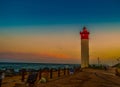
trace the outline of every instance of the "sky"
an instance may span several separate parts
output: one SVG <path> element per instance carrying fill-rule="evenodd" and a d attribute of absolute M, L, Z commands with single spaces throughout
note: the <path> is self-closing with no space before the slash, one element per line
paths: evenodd
<path fill-rule="evenodd" d="M 81 44 L 80 46 L 81 41 L 79 33 L 81 31 L 84 26 L 86 26 L 90 33 L 89 43 L 90 53 L 90 63 L 93 64 L 97 63 L 97 59 L 99 56 L 100 60 L 100 64 L 113 64 L 118 63 L 116 59 L 120 57 L 120 39 L 119 41 L 120 33 L 120 1 L 118 0 L 0 0 L 0 62 L 26 62 L 49 63 L 69 63 L 80 64 L 81 62 Z"/>

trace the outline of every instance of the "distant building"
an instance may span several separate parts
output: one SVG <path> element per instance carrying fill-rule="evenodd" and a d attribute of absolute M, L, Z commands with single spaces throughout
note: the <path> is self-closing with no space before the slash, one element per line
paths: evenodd
<path fill-rule="evenodd" d="M 81 68 L 85 68 L 89 66 L 89 33 L 87 29 L 86 30 L 86 26 L 85 28 L 84 26 L 82 31 L 80 31 L 81 41 Z"/>

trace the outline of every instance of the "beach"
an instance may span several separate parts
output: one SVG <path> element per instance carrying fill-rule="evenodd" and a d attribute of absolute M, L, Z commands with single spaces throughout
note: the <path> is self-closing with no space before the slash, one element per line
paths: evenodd
<path fill-rule="evenodd" d="M 54 77 L 51 79 L 49 78 L 47 83 L 40 83 L 38 79 L 37 82 L 36 80 L 35 87 L 89 87 L 87 86 L 92 87 L 119 87 L 120 85 L 120 77 L 115 75 L 115 69 L 111 69 L 106 71 L 105 70 L 89 69 L 85 69 L 82 71 L 77 72 L 72 75 L 63 75 L 63 72 L 60 77 L 57 77 L 57 73 L 58 72 L 54 73 Z M 21 76 L 15 76 L 11 77 L 6 77 L 3 81 L 2 87 L 28 87 L 26 83 L 25 85 L 25 82 L 21 82 Z M 26 77 L 27 79 L 27 76 Z"/>
<path fill-rule="evenodd" d="M 116 76 L 114 73 L 114 71 L 110 70 L 111 71 L 98 70 L 89 69 L 85 70 L 83 72 L 79 72 L 73 75 L 63 78 L 59 79 L 60 80 L 56 80 L 53 82 L 49 82 L 45 84 L 42 84 L 36 86 L 38 87 L 120 87 L 120 82 L 119 84 L 120 80 L 120 77 Z"/>

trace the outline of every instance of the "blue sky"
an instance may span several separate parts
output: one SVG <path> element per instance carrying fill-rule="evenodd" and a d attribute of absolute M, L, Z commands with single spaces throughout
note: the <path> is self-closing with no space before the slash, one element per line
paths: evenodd
<path fill-rule="evenodd" d="M 52 62 L 57 63 L 55 62 L 62 63 L 80 63 L 81 54 L 80 37 L 79 33 L 82 29 L 85 25 L 90 32 L 90 59 L 91 63 L 96 63 L 96 58 L 100 56 L 102 63 L 109 63 L 116 62 L 116 58 L 120 56 L 120 39 L 119 41 L 120 33 L 120 0 L 0 0 L 0 61 L 7 62 L 5 61 L 28 62 Z"/>
<path fill-rule="evenodd" d="M 120 22 L 120 1 L 118 0 L 0 0 L 0 26 L 16 26 L 35 25 L 39 25 L 64 24 L 79 24 L 100 23 L 113 23 Z"/>

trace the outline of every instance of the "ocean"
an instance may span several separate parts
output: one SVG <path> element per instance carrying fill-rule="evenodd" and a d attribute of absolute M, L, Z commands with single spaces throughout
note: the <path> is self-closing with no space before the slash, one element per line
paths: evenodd
<path fill-rule="evenodd" d="M 59 68 L 63 69 L 64 68 L 71 68 L 78 67 L 81 65 L 79 64 L 60 64 L 46 63 L 11 63 L 1 62 L 0 65 L 0 70 L 10 69 L 14 69 L 15 72 L 19 72 L 19 70 L 24 68 L 27 69 L 32 69 L 37 70 L 47 68 L 51 69 L 52 68 L 58 69 Z"/>

